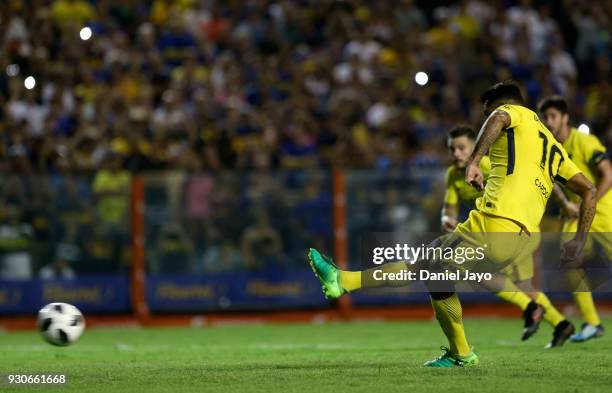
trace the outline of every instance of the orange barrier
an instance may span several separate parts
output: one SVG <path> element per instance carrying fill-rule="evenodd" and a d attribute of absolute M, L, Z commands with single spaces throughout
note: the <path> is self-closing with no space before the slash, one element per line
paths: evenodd
<path fill-rule="evenodd" d="M 346 219 L 346 185 L 345 174 L 340 170 L 334 169 L 332 175 L 333 219 L 334 260 L 340 268 L 345 269 L 348 267 L 348 245 Z M 340 312 L 344 315 L 350 313 L 352 308 L 350 296 L 344 296 L 338 300 L 337 304 Z"/>
<path fill-rule="evenodd" d="M 140 323 L 145 323 L 149 316 L 149 312 L 146 300 L 145 271 L 145 229 L 144 212 L 145 206 L 143 178 L 137 175 L 133 177 L 131 187 L 131 213 L 132 241 L 132 264 L 130 281 L 131 289 L 131 296 L 132 308 L 136 317 Z"/>

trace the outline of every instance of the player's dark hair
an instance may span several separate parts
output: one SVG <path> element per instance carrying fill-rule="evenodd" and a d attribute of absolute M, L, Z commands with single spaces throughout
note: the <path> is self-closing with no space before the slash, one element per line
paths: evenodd
<path fill-rule="evenodd" d="M 465 136 L 472 140 L 476 140 L 476 134 L 474 130 L 470 127 L 465 125 L 460 125 L 452 128 L 448 133 L 448 137 L 452 139 L 457 138 L 463 136 Z"/>
<path fill-rule="evenodd" d="M 503 99 L 511 99 L 523 105 L 524 101 L 520 88 L 516 82 L 510 81 L 505 81 L 496 84 L 487 89 L 481 96 L 481 103 L 487 106 L 496 101 Z"/>
<path fill-rule="evenodd" d="M 538 112 L 542 113 L 551 108 L 556 109 L 563 114 L 567 114 L 569 112 L 568 107 L 568 103 L 563 97 L 558 95 L 555 95 L 544 99 L 539 103 L 538 108 Z"/>

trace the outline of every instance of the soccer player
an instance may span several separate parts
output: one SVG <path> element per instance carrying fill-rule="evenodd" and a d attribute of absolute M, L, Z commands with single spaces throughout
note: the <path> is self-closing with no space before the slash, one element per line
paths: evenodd
<path fill-rule="evenodd" d="M 443 231 L 452 232 L 457 227 L 460 203 L 472 208 L 477 198 L 482 196 L 483 192 L 477 190 L 465 181 L 465 170 L 475 145 L 476 134 L 473 129 L 467 126 L 457 126 L 450 130 L 447 144 L 454 163 L 448 167 L 445 180 L 446 189 L 441 217 L 441 226 Z M 530 295 L 532 301 L 528 303 L 514 292 L 503 291 L 495 293 L 498 297 L 522 309 L 525 322 L 522 339 L 526 340 L 536 332 L 538 325 L 529 316 L 539 303 L 544 309 L 544 320 L 553 327 L 553 338 L 546 348 L 552 348 L 562 346 L 575 330 L 574 326 L 558 311 L 542 291 L 535 292 L 531 284 L 533 277 L 533 254 L 529 254 L 524 261 L 516 261 L 502 271 L 522 290 Z M 480 162 L 480 168 L 486 181 L 489 174 L 491 165 L 488 157 L 484 156 Z M 532 243 L 537 247 L 537 242 Z"/>
<path fill-rule="evenodd" d="M 453 233 L 439 238 L 435 242 L 444 241 L 446 237 L 455 235 L 469 245 L 471 239 L 480 234 L 511 234 L 504 244 L 492 244 L 487 250 L 487 259 L 502 266 L 520 257 L 522 252 L 532 243 L 531 233 L 537 231 L 555 180 L 564 182 L 566 187 L 582 197 L 577 231 L 572 239 L 563 245 L 563 263 L 570 263 L 576 260 L 582 249 L 595 212 L 596 203 L 594 186 L 571 161 L 564 149 L 540 121 L 537 114 L 525 107 L 519 87 L 513 83 L 498 83 L 487 90 L 481 97 L 487 119 L 483 125 L 467 166 L 465 180 L 479 190 L 483 188 L 484 177 L 479 164 L 488 151 L 491 162 L 491 170 L 483 196 L 476 201 L 476 208 L 471 211 L 467 220 L 457 226 Z M 461 304 L 455 292 L 430 292 L 431 301 L 437 319 L 449 343 L 442 356 L 425 363 L 428 367 L 472 366 L 478 364 L 478 357 L 468 344 L 463 325 Z M 410 269 L 412 265 L 405 262 L 388 263 L 379 267 L 362 271 L 342 271 L 328 258 L 311 248 L 308 253 L 308 260 L 316 276 L 322 284 L 324 294 L 329 298 L 337 298 L 348 292 L 372 285 L 368 277 L 380 270 L 392 271 Z M 531 302 L 529 296 L 510 283 L 504 287 L 510 289 L 525 303 Z M 529 315 L 537 324 L 541 320 L 543 309 L 539 306 Z"/>
<path fill-rule="evenodd" d="M 444 203 L 441 216 L 441 224 L 443 232 L 453 232 L 458 223 L 460 204 L 465 204 L 472 208 L 477 198 L 482 196 L 482 191 L 477 190 L 473 187 L 465 182 L 465 170 L 475 145 L 476 134 L 472 128 L 468 126 L 457 126 L 449 131 L 447 142 L 448 148 L 453 160 L 453 164 L 448 167 L 445 178 L 445 190 Z M 491 165 L 488 157 L 484 156 L 479 164 L 485 178 L 489 175 Z"/>
<path fill-rule="evenodd" d="M 553 96 L 541 101 L 538 109 L 543 120 L 556 139 L 565 148 L 572 160 L 590 181 L 596 184 L 597 190 L 596 198 L 598 203 L 589 238 L 585 250 L 585 257 L 593 251 L 593 241 L 599 243 L 608 255 L 608 259 L 612 257 L 612 194 L 609 190 L 612 186 L 612 165 L 605 148 L 596 136 L 582 133 L 569 125 L 568 105 L 564 98 L 557 96 Z M 583 342 L 593 338 L 600 337 L 605 333 L 594 304 L 591 292 L 586 289 L 574 292 L 573 296 L 584 320 L 581 330 L 570 339 L 574 342 Z M 562 206 L 564 219 L 562 233 L 572 233 L 576 231 L 579 196 L 569 190 L 565 194 L 560 188 L 556 188 L 555 193 Z"/>

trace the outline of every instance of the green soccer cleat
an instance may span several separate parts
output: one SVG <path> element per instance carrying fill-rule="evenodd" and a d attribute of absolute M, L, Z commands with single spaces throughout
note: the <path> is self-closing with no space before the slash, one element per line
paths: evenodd
<path fill-rule="evenodd" d="M 424 365 L 426 367 L 436 367 L 440 368 L 457 367 L 465 367 L 474 366 L 479 364 L 479 358 L 474 352 L 470 352 L 470 354 L 463 356 L 456 355 L 452 353 L 448 348 L 444 347 L 440 347 L 441 350 L 445 351 L 443 355 L 435 359 L 425 362 Z"/>
<path fill-rule="evenodd" d="M 310 265 L 317 278 L 320 280 L 325 297 L 329 299 L 337 299 L 345 293 L 340 284 L 340 272 L 338 268 L 334 263 L 332 259 L 319 253 L 316 249 L 310 247 L 307 257 Z"/>

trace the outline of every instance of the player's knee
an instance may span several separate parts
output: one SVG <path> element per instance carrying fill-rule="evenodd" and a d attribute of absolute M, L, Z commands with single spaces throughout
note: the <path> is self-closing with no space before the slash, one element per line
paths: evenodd
<path fill-rule="evenodd" d="M 524 292 L 531 296 L 533 294 L 537 295 L 538 291 L 534 288 L 531 277 L 530 279 L 520 280 L 515 283 L 518 288 Z"/>

